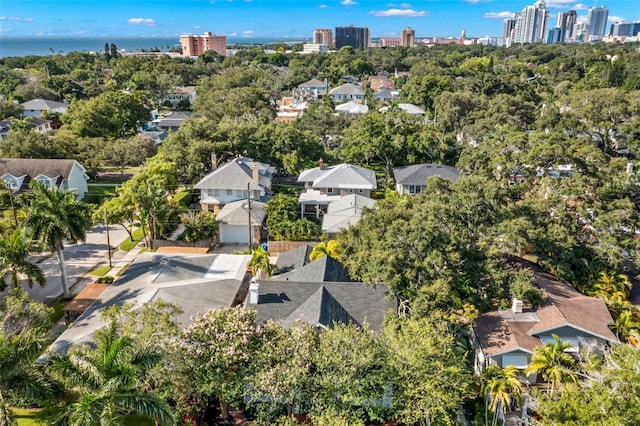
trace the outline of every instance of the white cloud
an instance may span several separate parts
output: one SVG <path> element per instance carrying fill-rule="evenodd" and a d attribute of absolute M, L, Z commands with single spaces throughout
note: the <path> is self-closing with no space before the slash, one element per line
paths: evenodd
<path fill-rule="evenodd" d="M 8 27 L 6 28 L 0 28 L 0 32 L 7 32 L 12 31 L 12 28 Z"/>
<path fill-rule="evenodd" d="M 251 37 L 253 35 L 254 31 L 252 30 L 246 30 L 248 31 L 243 31 L 242 34 L 244 37 Z"/>
<path fill-rule="evenodd" d="M 546 7 L 549 8 L 566 8 L 576 1 L 577 0 L 551 0 L 546 2 Z"/>
<path fill-rule="evenodd" d="M 14 21 L 29 22 L 33 22 L 34 20 L 34 18 L 28 17 L 8 16 L 0 16 L 0 21 Z"/>
<path fill-rule="evenodd" d="M 576 3 L 572 8 L 572 9 L 577 10 L 586 10 L 590 7 L 589 6 L 581 3 Z"/>
<path fill-rule="evenodd" d="M 488 12 L 483 15 L 484 18 L 494 18 L 503 19 L 510 18 L 512 17 L 514 13 L 512 12 L 507 11 L 503 11 L 501 12 Z"/>
<path fill-rule="evenodd" d="M 368 14 L 381 17 L 418 17 L 425 16 L 429 14 L 429 12 L 423 11 L 416 11 L 412 9 L 389 9 L 385 11 L 372 11 Z"/>
<path fill-rule="evenodd" d="M 322 4 L 318 7 L 321 9 L 325 9 L 329 7 L 325 4 Z"/>
<path fill-rule="evenodd" d="M 467 2 L 473 4 L 477 4 L 483 2 L 488 2 L 491 0 L 464 0 Z"/>
<path fill-rule="evenodd" d="M 153 19 L 149 18 L 131 18 L 127 20 L 127 24 L 134 25 L 141 25 L 152 26 L 156 25 L 156 23 Z"/>
<path fill-rule="evenodd" d="M 614 15 L 613 16 L 609 16 L 608 19 L 609 22 L 617 23 L 618 22 L 627 22 L 623 17 Z"/>
<path fill-rule="evenodd" d="M 343 0 L 339 3 L 342 5 L 346 6 L 357 5 L 358 3 L 352 0 Z"/>

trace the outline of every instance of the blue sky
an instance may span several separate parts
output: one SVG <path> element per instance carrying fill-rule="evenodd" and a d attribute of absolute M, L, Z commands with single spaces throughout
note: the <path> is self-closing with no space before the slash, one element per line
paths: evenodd
<path fill-rule="evenodd" d="M 314 28 L 331 28 L 349 25 L 368 26 L 373 37 L 399 35 L 403 28 L 410 26 L 415 29 L 417 37 L 434 36 L 458 36 L 464 28 L 468 37 L 501 36 L 502 20 L 513 12 L 517 12 L 534 1 L 474 0 L 401 0 L 397 3 L 393 0 L 177 0 L 0 0 L 0 37 L 7 35 L 127 36 L 164 37 L 189 33 L 198 34 L 208 31 L 233 37 L 288 37 L 293 39 L 310 38 Z M 640 21 L 640 0 L 610 0 L 605 2 L 609 10 L 610 20 Z M 595 4 L 588 0 L 548 0 L 547 7 L 551 10 L 550 27 L 555 25 L 557 12 L 572 9 L 578 9 L 578 16 L 586 16 L 587 8 Z"/>

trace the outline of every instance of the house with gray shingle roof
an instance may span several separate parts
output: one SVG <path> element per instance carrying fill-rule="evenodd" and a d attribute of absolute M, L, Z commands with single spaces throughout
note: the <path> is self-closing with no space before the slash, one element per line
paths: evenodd
<path fill-rule="evenodd" d="M 346 83 L 330 90 L 329 95 L 336 101 L 352 100 L 356 101 L 360 101 L 364 100 L 365 95 L 365 91 L 360 87 L 354 84 L 350 83 Z"/>
<path fill-rule="evenodd" d="M 66 113 L 69 106 L 67 103 L 60 102 L 43 99 L 35 99 L 22 103 L 23 111 L 22 115 L 26 117 L 26 116 L 37 117 L 41 116 L 44 111 L 54 112 L 62 114 Z"/>
<path fill-rule="evenodd" d="M 238 157 L 218 167 L 214 164 L 213 170 L 199 181 L 193 188 L 200 191 L 200 203 L 203 211 L 211 211 L 218 214 L 225 204 L 239 200 L 246 200 L 249 196 L 255 201 L 265 201 L 271 193 L 271 185 L 275 167 L 259 162 L 247 157 Z"/>
<path fill-rule="evenodd" d="M 489 365 L 496 365 L 502 368 L 512 365 L 521 370 L 526 369 L 534 352 L 535 347 L 554 341 L 554 335 L 574 346 L 566 351 L 577 354 L 582 349 L 588 349 L 593 353 L 600 352 L 607 345 L 620 343 L 618 339 L 609 327 L 614 323 L 606 304 L 600 299 L 583 295 L 578 292 L 570 285 L 545 272 L 538 266 L 523 259 L 517 259 L 518 267 L 530 269 L 533 273 L 536 286 L 543 291 L 545 299 L 539 307 L 524 308 L 522 301 L 514 299 L 512 309 L 488 312 L 478 316 L 472 328 L 471 344 L 475 351 L 475 370 L 479 374 Z M 535 382 L 535 376 L 528 379 Z"/>
<path fill-rule="evenodd" d="M 316 78 L 312 79 L 299 85 L 298 90 L 307 94 L 306 99 L 311 100 L 316 99 L 320 95 L 326 95 L 328 92 L 328 83 L 326 79 L 322 81 Z"/>
<path fill-rule="evenodd" d="M 270 320 L 281 321 L 285 327 L 289 327 L 293 322 L 303 320 L 318 328 L 330 328 L 336 323 L 351 323 L 361 326 L 368 325 L 373 331 L 377 332 L 381 330 L 385 313 L 394 309 L 394 302 L 387 299 L 388 291 L 385 285 L 377 285 L 375 289 L 356 282 L 311 282 L 259 280 L 251 284 L 246 306 L 256 310 L 258 321 L 263 322 Z"/>
<path fill-rule="evenodd" d="M 297 181 L 303 183 L 305 187 L 299 198 L 301 206 L 301 214 L 315 214 L 319 216 L 327 211 L 328 205 L 346 195 L 355 194 L 370 198 L 372 190 L 376 189 L 377 183 L 374 171 L 346 163 L 325 167 L 321 158 L 318 167 L 301 172 Z"/>
<path fill-rule="evenodd" d="M 393 171 L 396 184 L 396 191 L 401 195 L 415 195 L 423 191 L 426 187 L 426 181 L 433 176 L 437 176 L 443 179 L 449 180 L 453 183 L 459 178 L 459 171 L 454 167 L 438 164 L 425 163 L 394 168 Z"/>
<path fill-rule="evenodd" d="M 327 208 L 327 212 L 323 215 L 321 228 L 322 232 L 328 234 L 329 238 L 333 238 L 339 231 L 357 223 L 360 219 L 362 212 L 364 208 L 374 208 L 377 202 L 373 199 L 356 194 L 350 194 L 330 203 Z"/>
<path fill-rule="evenodd" d="M 78 198 L 82 199 L 88 191 L 88 187 L 87 182 L 89 179 L 83 166 L 75 160 L 65 159 L 33 159 L 11 158 L 0 158 L 0 177 L 11 189 L 14 194 L 27 191 L 29 190 L 29 185 L 32 180 L 36 180 L 44 184 L 48 187 L 59 187 L 65 189 L 75 189 L 78 193 Z"/>

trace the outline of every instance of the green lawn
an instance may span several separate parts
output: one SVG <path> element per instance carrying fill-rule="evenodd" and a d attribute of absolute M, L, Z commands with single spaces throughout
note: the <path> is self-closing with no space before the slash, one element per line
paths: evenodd
<path fill-rule="evenodd" d="M 58 300 L 54 302 L 51 306 L 54 310 L 54 311 L 50 316 L 50 320 L 55 324 L 63 315 L 63 308 L 66 304 L 66 302 L 63 302 Z"/>
<path fill-rule="evenodd" d="M 133 240 L 132 242 L 129 238 L 120 244 L 119 248 L 124 251 L 128 251 L 135 247 L 139 242 L 143 240 L 144 236 L 141 226 L 133 232 Z"/>
<path fill-rule="evenodd" d="M 112 185 L 108 185 L 92 184 L 92 183 L 88 185 L 88 193 L 85 198 L 86 201 L 95 204 L 100 204 L 106 200 L 111 198 L 116 195 L 116 186 Z"/>
<path fill-rule="evenodd" d="M 183 207 L 188 208 L 190 205 L 192 201 L 192 189 L 190 188 L 183 188 L 175 194 L 174 199 L 177 202 Z"/>
<path fill-rule="evenodd" d="M 99 266 L 89 272 L 89 275 L 101 277 L 105 275 L 106 273 L 110 271 L 111 267 L 107 266 L 109 265 L 105 265 L 103 266 Z"/>

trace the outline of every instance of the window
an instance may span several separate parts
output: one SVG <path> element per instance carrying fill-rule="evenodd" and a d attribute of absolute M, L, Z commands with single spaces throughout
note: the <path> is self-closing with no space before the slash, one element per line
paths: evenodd
<path fill-rule="evenodd" d="M 362 194 L 363 192 L 364 194 L 364 189 L 358 189 L 358 193 Z"/>
<path fill-rule="evenodd" d="M 421 192 L 423 192 L 422 191 L 424 187 L 420 185 L 410 185 L 409 184 L 408 189 L 410 195 L 415 195 Z"/>
<path fill-rule="evenodd" d="M 52 187 L 52 183 L 50 179 L 46 177 L 41 177 L 37 178 L 37 181 L 43 184 L 45 187 L 50 188 Z"/>
<path fill-rule="evenodd" d="M 233 190 L 231 189 L 227 189 L 226 191 L 226 195 L 228 196 L 232 196 L 233 194 Z"/>
<path fill-rule="evenodd" d="M 354 189 L 350 188 L 348 189 L 348 193 L 354 193 Z"/>
<path fill-rule="evenodd" d="M 18 183 L 16 178 L 12 176 L 8 176 L 4 178 L 4 179 L 8 186 L 14 191 L 18 189 Z"/>
<path fill-rule="evenodd" d="M 327 188 L 327 194 L 333 194 L 334 192 L 334 188 Z"/>
<path fill-rule="evenodd" d="M 525 369 L 528 364 L 528 360 L 526 355 L 515 354 L 511 355 L 502 355 L 502 368 L 504 368 L 511 365 L 519 369 Z"/>
<path fill-rule="evenodd" d="M 220 195 L 219 190 L 220 189 L 213 189 L 213 190 L 209 190 L 211 194 L 211 191 L 213 192 L 213 196 L 215 197 Z"/>

